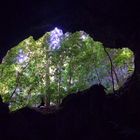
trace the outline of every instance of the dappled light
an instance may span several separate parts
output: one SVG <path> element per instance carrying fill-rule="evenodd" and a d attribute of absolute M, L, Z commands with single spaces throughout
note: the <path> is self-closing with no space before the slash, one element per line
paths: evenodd
<path fill-rule="evenodd" d="M 15 110 L 27 105 L 32 106 L 38 106 L 41 101 L 42 96 L 47 104 L 51 102 L 56 104 L 60 104 L 63 98 L 70 93 L 80 91 L 88 88 L 94 84 L 100 84 L 104 85 L 109 93 L 120 88 L 129 76 L 133 75 L 134 67 L 134 56 L 132 51 L 128 48 L 116 49 L 105 48 L 101 42 L 95 41 L 88 34 L 83 31 L 79 31 L 74 33 L 63 33 L 63 31 L 57 28 L 47 33 L 37 40 L 36 40 L 31 36 L 21 42 L 16 46 L 9 50 L 7 54 L 3 59 L 2 64 L 0 64 L 0 69 L 1 73 L 0 80 L 0 92 L 5 102 L 9 102 L 11 110 Z"/>

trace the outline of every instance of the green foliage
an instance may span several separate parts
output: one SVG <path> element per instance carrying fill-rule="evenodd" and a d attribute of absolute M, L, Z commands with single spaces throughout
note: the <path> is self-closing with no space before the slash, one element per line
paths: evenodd
<path fill-rule="evenodd" d="M 44 96 L 48 102 L 60 103 L 63 97 L 70 93 L 87 88 L 91 85 L 96 83 L 100 83 L 104 85 L 108 90 L 112 91 L 112 76 L 115 84 L 115 89 L 119 88 L 123 84 L 127 77 L 131 75 L 134 69 L 133 59 L 134 59 L 132 51 L 126 48 L 120 49 L 106 49 L 110 57 L 113 64 L 113 75 L 111 75 L 111 63 L 102 43 L 95 41 L 88 35 L 81 31 L 80 32 L 76 32 L 65 37 L 61 41 L 61 48 L 54 50 L 50 49 L 48 40 L 50 36 L 50 33 L 46 33 L 43 37 L 35 41 L 32 36 L 24 40 L 16 46 L 9 50 L 7 54 L 3 59 L 3 61 L 0 65 L 0 92 L 5 102 L 10 102 L 10 106 L 12 110 L 18 109 L 22 107 L 27 105 L 32 106 L 37 106 L 40 102 L 40 96 Z"/>

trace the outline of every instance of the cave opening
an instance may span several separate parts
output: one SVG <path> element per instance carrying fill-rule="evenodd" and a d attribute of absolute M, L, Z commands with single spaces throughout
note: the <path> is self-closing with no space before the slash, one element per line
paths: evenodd
<path fill-rule="evenodd" d="M 52 104 L 60 104 L 63 98 L 70 93 L 77 92 L 88 88 L 92 85 L 97 84 L 102 84 L 106 88 L 108 93 L 112 93 L 117 91 L 121 87 L 122 87 L 126 80 L 133 75 L 134 71 L 134 54 L 130 49 L 126 48 L 117 49 L 109 48 L 104 47 L 103 43 L 94 40 L 90 35 L 83 31 L 79 31 L 72 33 L 66 32 L 65 34 L 61 29 L 55 28 L 49 32 L 48 32 L 38 39 L 36 40 L 31 36 L 26 39 L 22 41 L 16 46 L 9 50 L 0 65 L 1 76 L 0 79 L 0 92 L 5 102 L 9 102 L 11 110 L 15 110 L 21 108 L 25 106 L 38 106 L 43 98 L 43 99 L 47 105 L 47 101 Z"/>

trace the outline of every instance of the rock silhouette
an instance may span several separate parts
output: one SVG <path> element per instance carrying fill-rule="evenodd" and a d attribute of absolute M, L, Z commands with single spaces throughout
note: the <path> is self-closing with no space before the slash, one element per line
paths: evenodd
<path fill-rule="evenodd" d="M 0 122 L 1 124 L 0 138 L 4 140 L 14 140 L 18 139 L 23 140 L 72 140 L 70 139 L 78 140 L 76 139 L 85 140 L 101 140 L 105 139 L 112 140 L 136 140 L 140 139 L 140 126 L 135 123 L 139 121 L 139 114 L 128 115 L 128 113 L 123 105 L 125 101 L 123 96 L 114 94 L 110 95 L 106 95 L 105 88 L 101 85 L 93 85 L 88 89 L 71 94 L 64 98 L 58 109 L 52 112 L 49 112 L 44 114 L 37 110 L 33 108 L 26 107 L 6 115 L 10 117 L 6 117 L 4 123 Z M 135 122 L 133 126 L 133 121 Z"/>

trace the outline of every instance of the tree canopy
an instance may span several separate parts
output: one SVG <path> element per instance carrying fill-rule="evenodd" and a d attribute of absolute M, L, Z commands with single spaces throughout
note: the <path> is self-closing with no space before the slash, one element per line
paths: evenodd
<path fill-rule="evenodd" d="M 83 31 L 79 31 L 74 33 L 63 33 L 61 29 L 55 28 L 55 29 L 47 33 L 37 40 L 36 40 L 31 36 L 21 42 L 16 46 L 9 50 L 7 54 L 0 65 L 0 92 L 5 102 L 9 102 L 12 110 L 18 109 L 27 105 L 32 106 L 37 106 L 41 101 L 41 97 L 43 97 L 47 105 L 53 102 L 59 104 L 64 97 L 70 93 L 85 89 L 94 84 L 99 83 L 103 84 L 109 91 L 117 90 L 133 72 L 134 68 L 134 58 L 133 53 L 130 49 L 126 48 L 118 49 L 114 49 L 104 48 L 103 44 L 99 41 L 95 41 L 87 34 Z"/>

